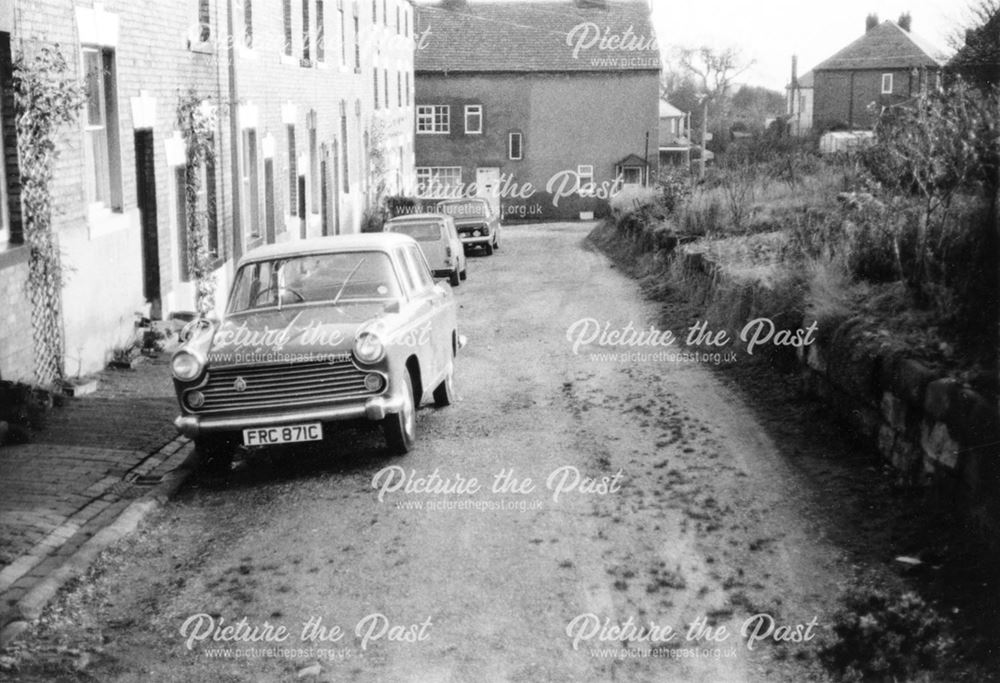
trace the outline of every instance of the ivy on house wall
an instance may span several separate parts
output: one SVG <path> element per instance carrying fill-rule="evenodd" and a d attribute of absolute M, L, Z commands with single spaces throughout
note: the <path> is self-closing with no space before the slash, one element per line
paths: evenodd
<path fill-rule="evenodd" d="M 35 351 L 35 378 L 40 385 L 51 385 L 64 379 L 64 330 L 62 316 L 62 291 L 64 283 L 64 271 L 57 238 L 53 230 L 51 184 L 58 152 L 55 141 L 60 127 L 73 123 L 85 101 L 85 89 L 71 73 L 58 45 L 41 45 L 28 54 L 22 50 L 16 55 L 13 63 L 16 131 L 25 241 L 29 249 L 29 271 L 27 290 L 32 309 L 32 326 Z"/>
<path fill-rule="evenodd" d="M 213 272 L 216 256 L 211 251 L 208 232 L 208 212 L 215 211 L 214 207 L 201 205 L 199 199 L 205 179 L 204 174 L 205 165 L 215 162 L 214 133 L 216 126 L 216 109 L 204 98 L 192 90 L 180 97 L 177 112 L 177 122 L 186 146 L 185 183 L 185 202 L 187 218 L 187 254 L 190 274 L 196 285 L 196 307 L 199 313 L 206 314 L 214 309 L 216 284 Z"/>

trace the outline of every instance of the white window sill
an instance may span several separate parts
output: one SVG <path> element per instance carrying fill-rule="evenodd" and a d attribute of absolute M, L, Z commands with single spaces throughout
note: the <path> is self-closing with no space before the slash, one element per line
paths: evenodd
<path fill-rule="evenodd" d="M 138 225 L 139 212 L 137 208 L 129 209 L 122 212 L 116 212 L 109 209 L 102 203 L 93 203 L 88 206 L 87 220 L 89 239 L 93 240 L 131 228 Z"/>
<path fill-rule="evenodd" d="M 211 39 L 201 42 L 188 42 L 188 51 L 203 54 L 215 54 L 215 46 Z"/>

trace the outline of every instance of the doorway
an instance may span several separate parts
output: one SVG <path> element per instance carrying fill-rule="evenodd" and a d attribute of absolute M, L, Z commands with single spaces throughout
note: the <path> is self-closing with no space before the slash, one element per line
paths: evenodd
<path fill-rule="evenodd" d="M 500 173 L 500 167 L 481 167 L 476 169 L 476 197 L 486 199 L 492 209 L 494 214 L 500 215 L 500 199 L 499 195 Z"/>
<path fill-rule="evenodd" d="M 161 316 L 161 295 L 158 238 L 154 142 L 154 135 L 151 129 L 135 130 L 135 147 L 137 194 L 137 201 L 140 212 L 141 230 L 141 243 L 143 274 L 143 296 L 151 305 L 151 317 L 158 320 Z"/>

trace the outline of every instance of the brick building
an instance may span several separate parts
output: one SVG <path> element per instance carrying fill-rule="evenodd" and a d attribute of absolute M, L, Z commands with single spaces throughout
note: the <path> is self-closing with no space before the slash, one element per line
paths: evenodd
<path fill-rule="evenodd" d="M 382 157 L 390 191 L 414 186 L 412 132 L 413 5 L 407 0 L 195 0 L 171 3 L 148 0 L 11 0 L 0 8 L 0 55 L 3 68 L 4 220 L 0 235 L 0 374 L 6 379 L 32 377 L 30 312 L 24 291 L 27 256 L 20 231 L 15 139 L 11 122 L 10 55 L 40 43 L 58 44 L 89 93 L 79 126 L 62 131 L 54 186 L 56 229 L 70 275 L 64 294 L 67 373 L 90 372 L 104 365 L 112 349 L 130 341 L 137 310 L 158 317 L 194 308 L 194 290 L 187 267 L 184 192 L 185 147 L 177 127 L 178 98 L 190 92 L 216 112 L 214 162 L 205 167 L 201 210 L 206 211 L 220 292 L 225 289 L 236 258 L 260 243 L 359 230 L 364 207 L 373 200 L 372 163 Z"/>
<path fill-rule="evenodd" d="M 424 196 L 478 195 L 492 200 L 506 218 L 546 219 L 576 217 L 582 212 L 606 213 L 608 192 L 623 184 L 646 184 L 657 169 L 660 59 L 647 2 L 588 0 L 541 2 L 470 3 L 455 1 L 418 7 L 416 154 L 419 192 Z"/>
<path fill-rule="evenodd" d="M 861 129 L 870 128 L 883 108 L 901 105 L 914 97 L 923 88 L 937 86 L 943 63 L 935 48 L 911 32 L 909 16 L 904 14 L 899 23 L 889 21 L 879 22 L 869 16 L 865 34 L 813 69 L 813 127 L 821 132 L 832 128 Z"/>

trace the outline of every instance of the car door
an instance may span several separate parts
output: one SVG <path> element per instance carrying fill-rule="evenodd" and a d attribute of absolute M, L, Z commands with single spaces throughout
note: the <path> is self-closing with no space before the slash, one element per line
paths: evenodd
<path fill-rule="evenodd" d="M 454 328 L 454 309 L 451 298 L 451 288 L 435 285 L 430 269 L 419 247 L 414 244 L 403 247 L 403 260 L 415 284 L 414 299 L 415 307 L 413 319 L 415 324 L 417 353 L 421 366 L 422 378 L 426 381 L 425 390 L 432 390 L 443 377 L 451 357 L 451 333 Z"/>
<path fill-rule="evenodd" d="M 466 270 L 466 259 L 464 251 L 464 247 L 458 234 L 453 217 L 447 217 L 445 222 L 449 243 L 452 249 L 452 253 L 456 255 L 458 271 L 462 272 Z"/>

